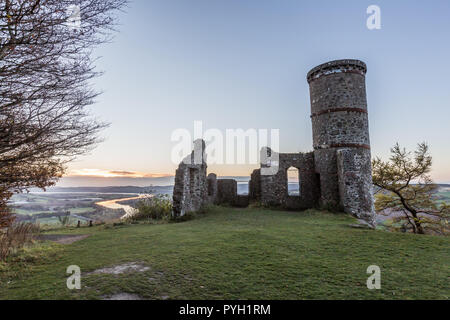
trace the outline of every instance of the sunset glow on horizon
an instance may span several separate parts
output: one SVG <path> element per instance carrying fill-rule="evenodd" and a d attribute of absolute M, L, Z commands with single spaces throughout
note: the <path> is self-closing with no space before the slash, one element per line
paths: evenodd
<path fill-rule="evenodd" d="M 373 157 L 389 158 L 390 149 L 397 142 L 409 151 L 414 151 L 418 142 L 427 141 L 433 159 L 432 177 L 436 183 L 450 183 L 450 168 L 448 164 L 450 131 L 446 130 L 449 114 L 446 103 L 450 98 L 447 76 L 450 68 L 446 61 L 450 47 L 444 40 L 448 27 L 448 2 L 441 1 L 430 6 L 423 6 L 417 3 L 400 4 L 386 1 L 382 5 L 385 24 L 380 30 L 367 30 L 365 15 L 368 4 L 360 1 L 351 1 L 347 3 L 329 2 L 326 7 L 295 1 L 263 5 L 250 5 L 245 2 L 220 3 L 205 1 L 194 5 L 178 1 L 135 1 L 121 18 L 122 27 L 113 42 L 98 49 L 98 68 L 107 72 L 94 85 L 103 93 L 92 110 L 93 115 L 111 124 L 101 134 L 104 141 L 88 154 L 69 164 L 67 177 L 103 178 L 108 183 L 111 178 L 138 180 L 147 177 L 173 177 L 178 164 L 170 159 L 176 142 L 171 140 L 172 132 L 184 128 L 194 136 L 194 121 L 202 121 L 204 132 L 213 129 L 225 135 L 227 129 L 280 129 L 280 152 L 312 152 L 310 96 L 306 75 L 311 68 L 327 61 L 345 58 L 356 58 L 367 63 L 367 88 L 370 140 Z M 208 162 L 208 171 L 221 176 L 249 176 L 259 164 L 225 165 Z M 427 61 L 427 68 L 416 68 L 418 62 Z M 405 37 L 405 25 L 409 28 L 409 36 Z M 405 5 L 409 11 L 405 16 Z"/>
<path fill-rule="evenodd" d="M 173 175 L 169 174 L 158 174 L 146 173 L 131 171 L 112 170 L 92 169 L 80 169 L 76 170 L 73 170 L 66 174 L 65 177 L 82 176 L 88 177 L 111 178 L 123 177 L 132 178 L 156 178 L 169 177 Z"/>

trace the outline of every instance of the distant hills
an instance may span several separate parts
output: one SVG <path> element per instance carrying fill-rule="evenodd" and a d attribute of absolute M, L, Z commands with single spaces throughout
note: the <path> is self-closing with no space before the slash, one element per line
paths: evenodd
<path fill-rule="evenodd" d="M 108 177 L 86 176 L 65 176 L 58 181 L 56 187 L 77 187 L 82 186 L 91 187 L 126 186 L 131 186 L 146 187 L 151 185 L 160 186 L 168 186 L 174 184 L 174 176 L 156 177 Z"/>
<path fill-rule="evenodd" d="M 174 186 L 148 186 L 144 187 L 134 186 L 108 186 L 106 187 L 51 187 L 47 189 L 47 192 L 59 192 L 76 193 L 80 192 L 87 193 L 131 193 L 135 194 L 146 193 L 158 193 L 171 194 Z M 32 189 L 31 192 L 38 192 L 43 190 L 37 189 Z"/>
<path fill-rule="evenodd" d="M 166 186 L 147 186 L 143 187 L 137 186 L 116 186 L 94 187 L 59 187 L 57 186 L 48 188 L 47 191 L 50 192 L 61 192 L 76 193 L 80 192 L 87 193 L 131 193 L 136 194 L 147 193 L 172 194 L 173 190 L 173 185 L 168 185 Z M 248 193 L 248 183 L 243 179 L 238 182 L 238 194 L 244 194 Z M 289 183 L 290 189 L 294 190 L 292 191 L 298 190 L 298 183 Z M 450 188 L 450 184 L 436 184 L 441 188 Z M 38 192 L 43 191 L 40 189 L 32 189 L 31 192 Z"/>

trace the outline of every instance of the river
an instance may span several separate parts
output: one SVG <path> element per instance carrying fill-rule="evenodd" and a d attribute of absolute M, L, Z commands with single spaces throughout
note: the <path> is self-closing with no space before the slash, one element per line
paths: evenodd
<path fill-rule="evenodd" d="M 109 200 L 97 202 L 96 204 L 106 208 L 113 209 L 122 209 L 125 211 L 125 215 L 124 215 L 120 218 L 123 219 L 127 218 L 131 216 L 137 212 L 137 209 L 134 208 L 129 205 L 126 205 L 118 203 L 118 202 L 130 200 L 134 200 L 144 198 L 151 196 L 147 194 L 143 194 L 135 197 L 126 198 L 122 198 Z"/>

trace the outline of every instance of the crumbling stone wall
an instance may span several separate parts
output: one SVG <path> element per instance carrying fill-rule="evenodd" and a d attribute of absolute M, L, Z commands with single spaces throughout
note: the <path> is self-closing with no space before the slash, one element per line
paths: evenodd
<path fill-rule="evenodd" d="M 310 87 L 311 113 L 314 151 L 307 153 L 278 153 L 278 171 L 271 175 L 263 174 L 262 169 L 253 170 L 249 184 L 249 196 L 237 195 L 237 181 L 230 179 L 217 179 L 215 174 L 206 175 L 206 158 L 204 154 L 205 145 L 202 140 L 196 141 L 194 152 L 188 157 L 188 164 L 183 161 L 176 172 L 174 194 L 174 215 L 181 215 L 189 211 L 196 211 L 205 203 L 228 204 L 245 207 L 251 201 L 259 201 L 268 206 L 279 206 L 291 209 L 300 209 L 311 208 L 319 205 L 343 210 L 370 223 L 373 223 L 374 209 L 370 148 L 365 80 L 366 66 L 364 62 L 357 60 L 336 60 L 317 66 L 308 73 L 307 78 Z M 299 196 L 288 195 L 288 182 L 287 171 L 291 166 L 299 169 Z M 269 156 L 274 152 L 268 148 L 263 148 L 262 154 Z M 266 156 L 261 162 L 261 168 L 266 170 Z"/>
<path fill-rule="evenodd" d="M 213 204 L 217 203 L 218 188 L 217 183 L 217 175 L 213 173 L 210 173 L 207 177 L 207 183 L 208 197 L 208 201 L 207 199 L 208 204 Z"/>
<path fill-rule="evenodd" d="M 267 206 L 279 206 L 291 209 L 300 209 L 311 208 L 317 205 L 319 197 L 319 181 L 314 166 L 314 152 L 308 153 L 278 153 L 278 170 L 276 174 L 272 175 L 259 175 L 260 182 L 261 203 Z M 291 167 L 296 167 L 299 171 L 299 186 L 300 192 L 299 196 L 290 196 L 288 193 L 288 179 L 287 170 Z"/>
<path fill-rule="evenodd" d="M 371 171 L 371 157 L 370 150 L 364 149 L 348 148 L 346 149 L 341 149 L 337 151 L 337 162 L 339 182 L 339 189 L 341 205 L 346 212 L 365 221 L 371 225 L 374 225 L 374 214 L 373 186 L 371 176 L 366 173 Z"/>
<path fill-rule="evenodd" d="M 250 201 L 259 201 L 261 198 L 261 183 L 260 181 L 261 171 L 260 169 L 256 169 L 251 173 L 251 178 L 249 182 L 249 197 Z"/>
<path fill-rule="evenodd" d="M 217 179 L 218 190 L 217 203 L 222 204 L 227 204 L 232 205 L 236 202 L 237 194 L 237 181 L 233 179 L 219 179 L 218 181 Z"/>
<path fill-rule="evenodd" d="M 208 200 L 208 186 L 206 174 L 207 168 L 205 150 L 205 144 L 203 140 L 196 140 L 194 143 L 194 149 L 191 154 L 186 157 L 180 164 L 175 175 L 175 182 L 173 194 L 173 215 L 176 217 L 182 216 L 189 212 L 194 212 L 199 210 Z"/>
<path fill-rule="evenodd" d="M 216 174 L 211 173 L 207 176 L 207 167 L 205 151 L 205 142 L 197 139 L 194 143 L 194 151 L 180 163 L 175 175 L 175 184 L 173 194 L 173 215 L 176 217 L 182 216 L 189 212 L 193 212 L 197 211 L 207 204 L 225 204 L 243 207 L 248 206 L 249 202 L 249 197 L 244 195 L 237 195 L 237 181 L 233 179 L 217 179 Z"/>
<path fill-rule="evenodd" d="M 238 194 L 235 199 L 234 203 L 232 203 L 233 206 L 238 207 L 247 207 L 249 205 L 250 201 L 249 196 L 247 195 L 240 195 Z"/>

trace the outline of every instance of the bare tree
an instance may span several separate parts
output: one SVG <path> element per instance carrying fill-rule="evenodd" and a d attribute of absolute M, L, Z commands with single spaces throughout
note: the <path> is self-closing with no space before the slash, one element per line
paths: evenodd
<path fill-rule="evenodd" d="M 435 194 L 438 188 L 432 181 L 429 175 L 432 165 L 432 158 L 428 152 L 428 145 L 425 143 L 420 143 L 413 156 L 403 148 L 403 150 L 397 143 L 391 150 L 390 162 L 385 162 L 378 158 L 374 159 L 372 163 L 373 171 L 373 183 L 380 188 L 377 194 L 375 203 L 377 211 L 388 209 L 403 213 L 403 218 L 411 227 L 414 233 L 425 234 L 424 225 L 428 225 L 430 229 L 437 231 L 441 229 L 445 230 L 450 207 L 445 203 L 438 204 L 435 198 Z"/>
<path fill-rule="evenodd" d="M 92 104 L 99 93 L 92 89 L 91 80 L 101 74 L 94 69 L 93 49 L 98 45 L 109 41 L 115 25 L 116 18 L 115 14 L 126 5 L 127 0 L 2 0 L 0 4 L 0 197 L 5 201 L 10 197 L 12 192 L 19 192 L 34 186 L 43 188 L 53 184 L 64 172 L 65 163 L 78 155 L 84 154 L 98 142 L 98 133 L 105 125 L 90 116 L 86 107 Z"/>

